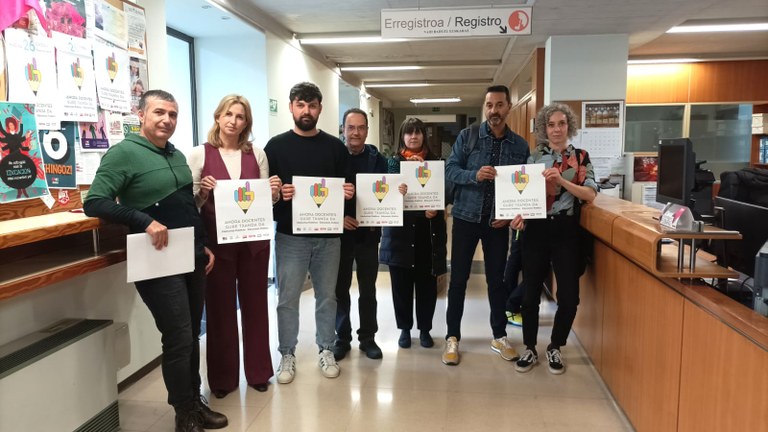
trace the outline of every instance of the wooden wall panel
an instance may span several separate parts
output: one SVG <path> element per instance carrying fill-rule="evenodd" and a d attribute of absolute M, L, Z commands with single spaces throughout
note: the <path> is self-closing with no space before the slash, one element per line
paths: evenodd
<path fill-rule="evenodd" d="M 685 311 L 683 340 L 681 381 L 678 432 L 697 432 L 706 430 L 737 431 L 768 431 L 768 416 L 765 411 L 768 406 L 768 353 L 689 301 L 685 301 Z"/>
<path fill-rule="evenodd" d="M 599 240 L 595 240 L 594 255 L 593 263 L 587 270 L 580 280 L 580 303 L 574 326 L 574 331 L 598 372 L 601 372 L 603 329 L 604 291 L 610 288 L 609 272 L 601 270 L 613 267 L 612 257 L 609 247 Z"/>
<path fill-rule="evenodd" d="M 601 367 L 602 377 L 638 432 L 676 431 L 679 393 L 683 315 L 683 298 L 658 280 L 614 251 L 608 250 L 610 266 L 601 270 L 609 273 L 604 296 L 603 331 Z"/>
<path fill-rule="evenodd" d="M 756 60 L 754 61 L 732 61 L 701 63 L 697 63 L 693 65 L 691 72 L 690 103 L 720 102 L 739 102 L 768 101 L 768 60 Z"/>
<path fill-rule="evenodd" d="M 629 65 L 628 70 L 626 104 L 663 103 L 687 103 L 689 96 L 689 91 L 691 68 L 689 64 L 674 64 L 670 65 Z"/>

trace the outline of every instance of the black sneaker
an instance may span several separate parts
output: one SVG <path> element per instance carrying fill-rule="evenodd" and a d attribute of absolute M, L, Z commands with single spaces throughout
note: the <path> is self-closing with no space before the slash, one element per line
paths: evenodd
<path fill-rule="evenodd" d="M 202 396 L 197 400 L 195 402 L 195 410 L 199 415 L 202 421 L 202 425 L 204 429 L 220 429 L 226 427 L 228 424 L 228 420 L 225 415 L 214 411 L 207 406 L 207 402 Z"/>
<path fill-rule="evenodd" d="M 524 373 L 530 371 L 533 367 L 538 361 L 537 353 L 530 349 L 526 349 L 526 350 L 520 358 L 515 365 L 515 369 L 517 372 Z"/>
<path fill-rule="evenodd" d="M 335 360 L 338 361 L 346 357 L 347 353 L 351 350 L 351 345 L 347 342 L 337 340 L 332 348 L 333 355 Z"/>
<path fill-rule="evenodd" d="M 405 330 L 405 329 L 401 331 L 401 334 L 398 341 L 398 345 L 402 348 L 410 348 L 411 346 L 411 341 L 410 330 Z"/>
<path fill-rule="evenodd" d="M 434 346 L 434 342 L 433 339 L 430 334 L 429 331 L 421 331 L 420 334 L 420 343 L 422 347 L 429 348 Z"/>
<path fill-rule="evenodd" d="M 367 340 L 359 342 L 359 349 L 364 352 L 368 358 L 373 359 L 381 359 L 383 356 L 382 350 L 380 348 L 375 342 L 374 340 Z"/>
<path fill-rule="evenodd" d="M 546 353 L 550 373 L 558 375 L 565 373 L 565 365 L 563 360 L 562 355 L 559 349 L 549 349 Z"/>

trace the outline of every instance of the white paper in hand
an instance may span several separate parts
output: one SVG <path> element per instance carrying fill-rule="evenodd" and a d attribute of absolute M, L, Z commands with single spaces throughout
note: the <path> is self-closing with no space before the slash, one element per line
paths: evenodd
<path fill-rule="evenodd" d="M 127 283 L 167 276 L 188 273 L 194 271 L 195 264 L 194 253 L 194 229 L 190 227 L 181 228 L 168 230 L 168 246 L 160 250 L 156 250 L 151 241 L 151 237 L 145 233 L 131 234 L 127 236 L 126 252 L 127 256 Z"/>

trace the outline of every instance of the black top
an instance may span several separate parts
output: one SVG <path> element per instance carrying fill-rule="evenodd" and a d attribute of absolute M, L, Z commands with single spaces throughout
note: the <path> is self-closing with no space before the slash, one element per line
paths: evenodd
<path fill-rule="evenodd" d="M 311 137 L 300 136 L 291 130 L 271 138 L 264 149 L 269 162 L 270 175 L 278 175 L 284 184 L 293 184 L 292 176 L 329 177 L 346 178 L 349 154 L 343 143 L 337 138 L 322 131 Z M 274 216 L 277 223 L 277 231 L 284 234 L 292 235 L 292 206 L 290 201 L 280 201 L 274 207 Z M 317 237 L 338 237 L 340 234 L 318 234 L 310 236 Z"/>

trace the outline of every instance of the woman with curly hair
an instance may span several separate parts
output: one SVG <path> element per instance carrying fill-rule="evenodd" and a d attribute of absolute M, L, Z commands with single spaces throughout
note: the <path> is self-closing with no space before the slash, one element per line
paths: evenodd
<path fill-rule="evenodd" d="M 527 372 L 539 361 L 536 349 L 539 322 L 539 308 L 542 286 L 551 265 L 554 271 L 557 282 L 556 298 L 558 307 L 555 315 L 551 339 L 546 351 L 549 370 L 552 374 L 561 374 L 566 370 L 560 349 L 565 345 L 573 323 L 579 302 L 579 278 L 582 272 L 582 246 L 579 222 L 579 209 L 582 202 L 591 202 L 595 199 L 598 189 L 590 159 L 586 151 L 574 148 L 568 141 L 577 131 L 576 116 L 568 105 L 553 103 L 542 108 L 537 115 L 536 126 L 538 144 L 527 163 L 541 163 L 545 164 L 547 218 L 525 221 L 518 215 L 511 223 L 512 228 L 524 231 L 521 244 L 523 260 L 523 285 L 525 290 L 522 303 L 523 337 L 526 350 L 516 364 L 517 372 Z"/>

